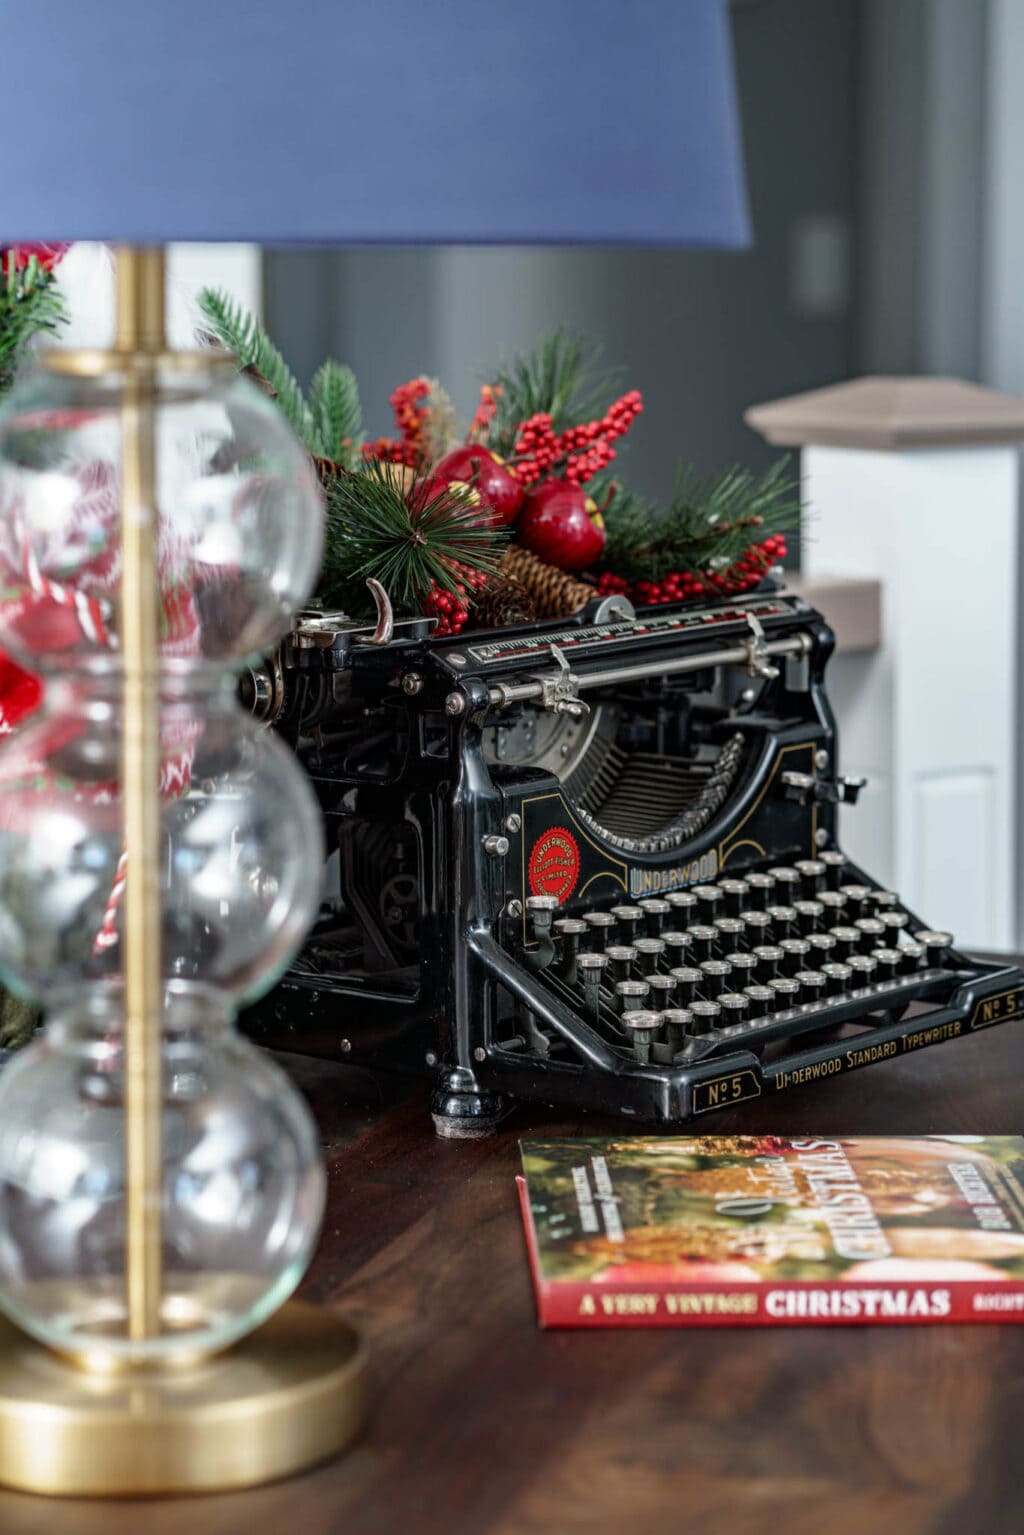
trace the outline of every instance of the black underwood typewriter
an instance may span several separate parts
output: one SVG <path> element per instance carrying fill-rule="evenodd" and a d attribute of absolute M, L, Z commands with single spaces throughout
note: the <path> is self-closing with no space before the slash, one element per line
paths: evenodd
<path fill-rule="evenodd" d="M 799 597 L 764 590 L 744 600 L 634 612 L 618 598 L 604 599 L 569 621 L 434 640 L 424 619 L 369 628 L 326 613 L 303 617 L 279 655 L 248 679 L 252 707 L 288 738 L 308 771 L 322 806 L 328 848 L 322 913 L 304 951 L 274 992 L 246 1015 L 252 1035 L 275 1047 L 434 1075 L 434 1123 L 444 1136 L 485 1135 L 514 1101 L 528 1098 L 674 1125 L 717 1109 L 877 1063 L 1011 1019 L 1024 1007 L 1024 974 L 964 956 L 950 933 L 931 929 L 836 846 L 837 804 L 854 802 L 861 784 L 838 774 L 836 731 L 822 681 L 834 638 L 821 616 Z"/>

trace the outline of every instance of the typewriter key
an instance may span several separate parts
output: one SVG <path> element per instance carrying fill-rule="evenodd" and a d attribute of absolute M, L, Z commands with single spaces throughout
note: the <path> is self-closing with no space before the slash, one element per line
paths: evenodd
<path fill-rule="evenodd" d="M 694 958 L 698 962 L 710 959 L 718 937 L 717 929 L 712 926 L 697 924 L 687 930 L 691 940 L 691 946 Z"/>
<path fill-rule="evenodd" d="M 647 932 L 652 937 L 657 938 L 661 936 L 661 932 L 671 908 L 665 900 L 657 898 L 647 898 L 637 902 L 645 916 Z"/>
<path fill-rule="evenodd" d="M 621 1025 L 626 1031 L 631 1040 L 634 1056 L 639 1064 L 648 1064 L 650 1057 L 650 1048 L 663 1023 L 661 1013 L 649 1010 L 626 1010 L 622 1016 Z"/>
<path fill-rule="evenodd" d="M 556 934 L 561 941 L 562 949 L 560 972 L 565 980 L 571 984 L 575 982 L 577 974 L 577 963 L 581 941 L 585 938 L 588 932 L 587 924 L 579 918 L 562 918 L 556 920 L 553 925 Z"/>
<path fill-rule="evenodd" d="M 794 866 L 801 876 L 805 896 L 809 899 L 814 899 L 820 890 L 824 889 L 826 873 L 826 865 L 819 859 L 798 860 Z"/>
<path fill-rule="evenodd" d="M 773 937 L 777 943 L 784 938 L 795 936 L 797 921 L 797 913 L 791 905 L 785 904 L 775 904 L 768 907 L 767 914 L 771 920 Z"/>
<path fill-rule="evenodd" d="M 797 925 L 801 935 L 807 937 L 824 927 L 825 908 L 820 901 L 811 899 L 795 901 L 793 907 L 797 916 Z"/>
<path fill-rule="evenodd" d="M 886 927 L 878 918 L 859 918 L 853 924 L 861 935 L 861 942 L 860 946 L 863 952 L 870 953 L 876 948 L 885 944 L 887 933 Z"/>
<path fill-rule="evenodd" d="M 842 925 L 832 929 L 832 935 L 836 943 L 836 955 L 841 961 L 846 961 L 850 955 L 859 951 L 861 935 L 857 928 L 852 926 Z"/>
<path fill-rule="evenodd" d="M 691 939 L 687 932 L 671 929 L 662 931 L 661 940 L 665 947 L 666 963 L 670 967 L 684 964 L 691 948 Z"/>
<path fill-rule="evenodd" d="M 549 936 L 552 928 L 553 915 L 560 903 L 557 897 L 540 895 L 527 897 L 525 904 L 531 922 L 534 938 L 539 941 Z"/>
<path fill-rule="evenodd" d="M 703 918 L 708 921 L 712 920 L 716 915 L 722 914 L 725 898 L 724 893 L 717 884 L 706 884 L 695 888 L 695 892 Z"/>
<path fill-rule="evenodd" d="M 772 898 L 775 887 L 775 882 L 771 875 L 762 873 L 751 873 L 745 877 L 748 889 L 745 910 L 764 910 Z"/>
<path fill-rule="evenodd" d="M 826 881 L 828 888 L 834 890 L 838 888 L 847 864 L 846 855 L 836 850 L 822 852 L 819 861 L 825 865 L 826 873 Z"/>
<path fill-rule="evenodd" d="M 808 940 L 814 965 L 818 965 L 827 960 L 834 958 L 837 945 L 835 939 L 830 932 L 817 932 L 809 935 Z"/>
<path fill-rule="evenodd" d="M 723 895 L 726 914 L 730 917 L 738 917 L 741 911 L 748 902 L 749 884 L 745 879 L 724 879 L 718 883 Z"/>
<path fill-rule="evenodd" d="M 657 968 L 659 961 L 665 953 L 665 945 L 660 938 L 646 937 L 638 937 L 633 945 L 637 958 L 636 962 L 641 974 L 646 978 L 653 974 Z"/>
<path fill-rule="evenodd" d="M 696 913 L 698 905 L 696 896 L 690 891 L 669 892 L 664 899 L 676 914 L 685 914 L 683 918 L 687 922 L 693 919 Z"/>
<path fill-rule="evenodd" d="M 669 974 L 655 973 L 646 977 L 650 990 L 650 998 L 652 1005 L 661 1008 L 667 1008 L 673 1006 L 677 988 L 677 983 L 674 977 Z"/>
<path fill-rule="evenodd" d="M 912 973 L 919 969 L 926 956 L 926 950 L 924 945 L 915 941 L 908 941 L 900 945 L 899 951 L 902 962 L 902 969 L 907 973 Z"/>
<path fill-rule="evenodd" d="M 800 894 L 801 876 L 796 868 L 788 866 L 776 866 L 769 869 L 768 873 L 774 879 L 776 887 L 776 898 L 779 902 L 788 904 Z"/>
<path fill-rule="evenodd" d="M 618 981 L 614 987 L 620 1013 L 639 1010 L 643 1008 L 649 993 L 649 988 L 646 980 L 632 979 Z"/>
<path fill-rule="evenodd" d="M 600 978 L 609 963 L 607 954 L 603 951 L 599 953 L 584 952 L 579 955 L 577 961 L 577 969 L 585 978 L 592 975 Z"/>
<path fill-rule="evenodd" d="M 821 973 L 826 977 L 826 988 L 828 995 L 835 996 L 842 995 L 850 989 L 853 981 L 853 972 L 847 963 L 834 961 L 821 964 Z"/>
<path fill-rule="evenodd" d="M 734 948 L 743 941 L 745 930 L 743 922 L 737 917 L 724 916 L 716 919 L 713 924 L 718 934 L 718 946 L 722 951 Z"/>
<path fill-rule="evenodd" d="M 613 983 L 623 981 L 629 978 L 637 958 L 637 950 L 631 945 L 616 944 L 608 947 L 605 951 L 610 967 L 610 976 Z"/>
<path fill-rule="evenodd" d="M 769 982 L 778 972 L 785 953 L 780 946 L 772 944 L 755 946 L 753 953 L 758 963 L 757 977 L 765 983 Z"/>
<path fill-rule="evenodd" d="M 800 1003 L 801 987 L 799 981 L 793 977 L 777 976 L 768 983 L 769 987 L 775 995 L 777 1010 L 786 1011 L 793 1009 Z"/>
<path fill-rule="evenodd" d="M 697 990 L 703 979 L 701 971 L 697 968 L 689 966 L 681 966 L 673 969 L 670 973 L 676 984 L 677 995 L 681 1004 L 689 1006 L 696 994 Z"/>
<path fill-rule="evenodd" d="M 775 1011 L 776 1001 L 776 995 L 771 986 L 756 983 L 744 987 L 744 994 L 751 1003 L 751 1019 L 760 1019 L 769 1017 Z"/>
<path fill-rule="evenodd" d="M 838 891 L 827 890 L 820 893 L 817 899 L 819 904 L 824 908 L 827 920 L 840 921 L 847 903 L 846 896 Z"/>
<path fill-rule="evenodd" d="M 925 947 L 926 955 L 926 962 L 928 969 L 940 966 L 945 962 L 953 945 L 953 935 L 947 931 L 927 930 L 920 930 L 914 936 L 916 941 Z"/>
<path fill-rule="evenodd" d="M 900 949 L 881 946 L 873 949 L 873 957 L 876 961 L 878 966 L 878 979 L 882 981 L 892 981 L 898 974 L 902 964 L 902 957 Z"/>
<path fill-rule="evenodd" d="M 616 931 L 616 919 L 609 913 L 597 911 L 584 912 L 582 919 L 589 929 L 588 946 L 595 950 L 603 949 L 607 943 L 612 942 Z"/>
<path fill-rule="evenodd" d="M 751 983 L 755 980 L 758 968 L 758 959 L 752 952 L 744 950 L 728 952 L 724 957 L 727 962 L 732 966 L 737 984 Z"/>
<path fill-rule="evenodd" d="M 909 925 L 909 914 L 903 909 L 884 909 L 879 911 L 878 919 L 886 929 L 889 941 L 898 941 L 898 934 Z"/>
<path fill-rule="evenodd" d="M 618 905 L 611 908 L 611 914 L 617 925 L 618 934 L 622 942 L 629 943 L 643 932 L 645 927 L 644 914 L 638 905 Z"/>
<path fill-rule="evenodd" d="M 872 901 L 878 915 L 886 911 L 898 909 L 900 905 L 900 898 L 896 892 L 885 890 L 873 890 L 872 895 Z"/>
<path fill-rule="evenodd" d="M 705 1000 L 694 1001 L 689 1010 L 692 1016 L 691 1029 L 694 1035 L 703 1035 L 718 1027 L 721 1016 L 721 1010 L 717 1001 Z"/>
<path fill-rule="evenodd" d="M 690 1008 L 669 1008 L 663 1010 L 661 1015 L 667 1043 L 673 1051 L 678 1050 L 682 1044 L 683 1037 L 692 1031 L 693 1016 Z"/>
<path fill-rule="evenodd" d="M 801 990 L 800 995 L 802 1004 L 806 1005 L 815 1003 L 820 1001 L 825 991 L 827 982 L 826 977 L 821 971 L 810 969 L 798 971 L 794 978 L 799 983 Z"/>
<path fill-rule="evenodd" d="M 600 992 L 602 975 L 608 963 L 605 954 L 581 953 L 577 960 L 577 974 L 583 985 L 584 1003 L 587 1011 L 596 1022 L 600 1022 Z"/>
<path fill-rule="evenodd" d="M 850 956 L 847 962 L 853 974 L 853 984 L 855 988 L 869 985 L 879 979 L 879 965 L 873 955 L 861 953 L 855 953 Z"/>
<path fill-rule="evenodd" d="M 732 972 L 732 967 L 724 960 L 711 959 L 702 963 L 699 967 L 702 977 L 700 989 L 707 1000 L 716 1000 L 726 988 L 726 984 Z"/>
<path fill-rule="evenodd" d="M 790 938 L 781 940 L 778 945 L 782 953 L 781 967 L 784 974 L 794 975 L 809 964 L 810 946 L 806 939 L 798 939 Z"/>
<path fill-rule="evenodd" d="M 721 1010 L 721 1027 L 730 1027 L 745 1023 L 750 1015 L 750 1000 L 745 994 L 727 991 L 722 993 L 717 999 Z"/>
<path fill-rule="evenodd" d="M 771 932 L 771 919 L 766 911 L 752 910 L 744 910 L 739 919 L 743 924 L 748 943 L 752 945 L 767 942 Z"/>
<path fill-rule="evenodd" d="M 847 902 L 847 914 L 851 921 L 866 915 L 873 893 L 870 887 L 858 884 L 845 884 L 840 886 L 840 893 L 846 896 Z"/>

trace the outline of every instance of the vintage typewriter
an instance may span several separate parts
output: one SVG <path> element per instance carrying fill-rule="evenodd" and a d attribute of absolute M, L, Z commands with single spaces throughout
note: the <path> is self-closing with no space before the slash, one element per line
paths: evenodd
<path fill-rule="evenodd" d="M 323 612 L 303 615 L 282 651 L 247 680 L 251 706 L 294 745 L 320 797 L 328 848 L 322 915 L 297 963 L 245 1020 L 251 1035 L 275 1047 L 435 1076 L 434 1123 L 445 1136 L 485 1135 L 515 1100 L 532 1099 L 674 1125 L 716 1109 L 867 1066 L 1016 1017 L 1024 1005 L 1024 974 L 964 956 L 949 933 L 928 928 L 899 898 L 849 862 L 836 843 L 837 805 L 854 802 L 861 784 L 838 774 L 836 730 L 822 681 L 834 638 L 821 616 L 799 597 L 765 588 L 743 600 L 641 611 L 608 597 L 567 621 L 435 640 L 425 620 L 393 623 L 385 607 L 376 629 Z"/>

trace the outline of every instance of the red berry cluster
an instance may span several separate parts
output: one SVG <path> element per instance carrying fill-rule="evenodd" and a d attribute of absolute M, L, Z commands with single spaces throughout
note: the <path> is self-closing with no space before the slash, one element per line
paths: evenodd
<path fill-rule="evenodd" d="M 749 546 L 740 558 L 726 568 L 696 573 L 684 570 L 671 572 L 659 581 L 639 580 L 632 587 L 622 576 L 607 571 L 598 578 L 597 588 L 600 595 L 629 592 L 641 606 L 645 606 L 688 601 L 701 597 L 721 595 L 737 595 L 755 587 L 774 564 L 786 557 L 787 549 L 784 535 L 776 534 Z"/>
<path fill-rule="evenodd" d="M 423 463 L 427 450 L 426 427 L 428 408 L 423 402 L 429 397 L 431 390 L 430 382 L 426 378 L 418 377 L 398 386 L 389 398 L 400 437 L 396 439 L 379 438 L 364 445 L 362 452 L 365 458 L 377 458 L 418 469 Z"/>
<path fill-rule="evenodd" d="M 486 441 L 490 424 L 496 412 L 498 398 L 503 392 L 501 386 L 486 384 L 481 387 L 479 404 L 470 424 L 466 441 L 475 442 L 482 442 Z"/>
<path fill-rule="evenodd" d="M 453 582 L 454 590 L 445 590 L 433 582 L 429 592 L 423 601 L 422 610 L 426 616 L 434 616 L 439 620 L 432 634 L 437 637 L 451 636 L 459 634 L 469 618 L 469 606 L 473 595 L 479 592 L 488 580 L 486 573 L 474 570 L 461 562 L 448 561 L 449 568 L 457 577 Z"/>
<path fill-rule="evenodd" d="M 559 434 L 554 433 L 551 414 L 542 412 L 530 417 L 521 424 L 514 448 L 515 459 L 509 466 L 525 486 L 530 486 L 556 472 L 569 483 L 582 486 L 613 461 L 617 455 L 612 443 L 627 432 L 643 408 L 642 394 L 637 390 L 631 390 L 613 403 L 602 418 L 574 426 Z"/>

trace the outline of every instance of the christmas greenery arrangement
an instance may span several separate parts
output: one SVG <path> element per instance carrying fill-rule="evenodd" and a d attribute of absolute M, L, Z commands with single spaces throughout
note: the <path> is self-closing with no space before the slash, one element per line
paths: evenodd
<path fill-rule="evenodd" d="M 669 505 L 658 508 L 629 491 L 613 468 L 620 445 L 644 408 L 639 390 L 618 391 L 617 378 L 583 342 L 559 332 L 542 339 L 535 351 L 498 368 L 481 390 L 479 404 L 469 424 L 461 427 L 451 399 L 438 380 L 421 375 L 398 386 L 390 398 L 396 428 L 393 437 L 364 440 L 358 385 L 350 369 L 330 359 L 316 372 L 307 397 L 258 322 L 222 294 L 207 289 L 199 298 L 206 330 L 264 384 L 314 457 L 327 499 L 327 535 L 319 598 L 361 617 L 367 610 L 366 576 L 376 576 L 398 610 L 435 616 L 438 635 L 570 615 L 597 594 L 625 592 L 638 606 L 741 593 L 755 587 L 786 552 L 785 534 L 799 522 L 799 491 L 783 460 L 760 476 L 738 466 L 703 480 L 681 466 Z"/>

